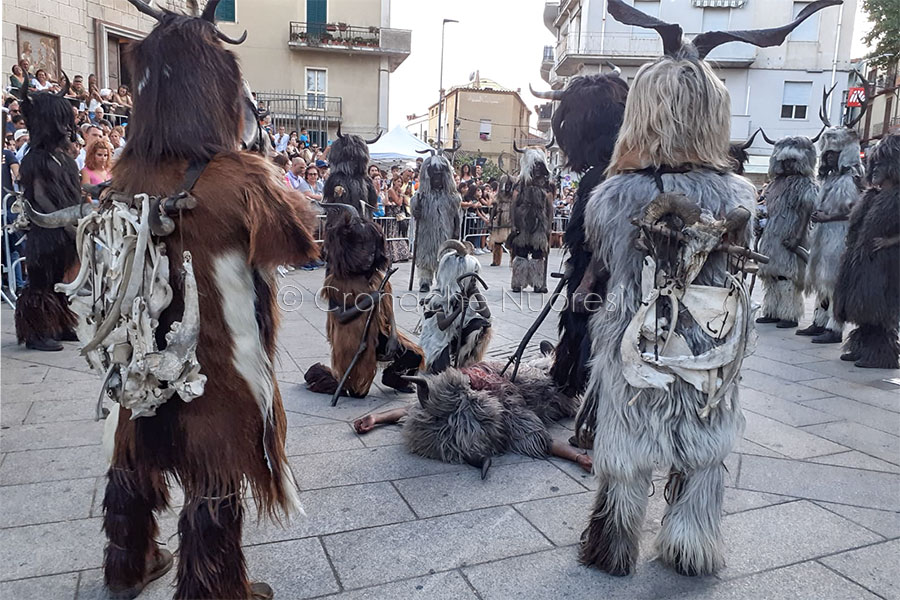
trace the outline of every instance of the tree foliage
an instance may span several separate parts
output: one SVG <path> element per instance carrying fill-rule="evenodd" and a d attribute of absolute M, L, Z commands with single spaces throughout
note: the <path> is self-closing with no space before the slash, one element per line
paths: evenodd
<path fill-rule="evenodd" d="M 882 68 L 889 68 L 897 63 L 900 58 L 900 0 L 862 0 L 862 7 L 866 12 L 871 23 L 872 28 L 863 38 L 864 43 L 872 50 L 869 55 L 870 65 Z"/>

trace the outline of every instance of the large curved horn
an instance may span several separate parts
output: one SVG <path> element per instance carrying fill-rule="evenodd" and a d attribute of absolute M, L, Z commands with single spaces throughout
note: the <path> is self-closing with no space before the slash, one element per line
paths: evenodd
<path fill-rule="evenodd" d="M 439 251 L 438 255 L 441 256 L 448 250 L 454 250 L 458 256 L 463 257 L 470 253 L 466 245 L 459 241 L 460 240 L 450 239 L 443 243 Z"/>
<path fill-rule="evenodd" d="M 442 154 L 445 153 L 454 153 L 458 151 L 461 147 L 461 144 L 456 143 L 458 144 L 455 145 L 450 148 L 442 149 L 440 153 Z"/>
<path fill-rule="evenodd" d="M 771 139 L 766 135 L 765 131 L 761 128 L 760 127 L 758 131 L 759 131 L 766 142 L 767 143 L 774 146 L 776 143 L 776 141 Z"/>
<path fill-rule="evenodd" d="M 864 90 L 864 97 L 861 102 L 860 111 L 858 115 L 844 125 L 848 128 L 853 128 L 865 115 L 868 111 L 870 98 L 873 91 L 868 81 L 858 70 L 854 69 L 854 71 L 861 80 Z"/>
<path fill-rule="evenodd" d="M 555 135 L 552 135 L 550 140 L 546 145 L 545 143 L 545 148 L 550 148 L 554 145 L 555 141 Z"/>
<path fill-rule="evenodd" d="M 372 139 L 368 140 L 365 140 L 365 143 L 369 145 L 376 143 L 383 135 L 385 131 L 379 131 L 377 135 Z"/>
<path fill-rule="evenodd" d="M 612 71 L 608 75 L 614 76 L 621 77 L 621 69 L 611 62 L 607 62 L 605 63 L 611 70 Z"/>
<path fill-rule="evenodd" d="M 215 23 L 215 13 L 220 0 L 209 0 L 205 6 L 200 17 L 201 18 L 211 23 Z"/>
<path fill-rule="evenodd" d="M 504 152 L 502 150 L 500 154 L 498 157 L 498 168 L 503 174 L 508 175 L 508 172 L 504 169 L 503 164 L 503 156 Z"/>
<path fill-rule="evenodd" d="M 744 150 L 748 149 L 752 144 L 755 138 L 760 132 L 762 128 L 758 128 L 740 147 L 743 151 Z"/>
<path fill-rule="evenodd" d="M 337 131 L 336 133 L 339 139 L 343 139 L 344 138 L 344 134 L 343 136 L 341 128 L 341 123 L 340 120 L 337 127 Z"/>
<path fill-rule="evenodd" d="M 725 231 L 732 232 L 738 231 L 745 227 L 750 219 L 751 215 L 750 211 L 746 208 L 742 206 L 738 206 L 727 213 L 725 220 Z"/>
<path fill-rule="evenodd" d="M 417 393 L 418 399 L 423 408 L 427 408 L 429 397 L 429 389 L 427 380 L 423 377 L 419 376 L 400 376 L 406 381 L 415 384 L 417 388 Z"/>
<path fill-rule="evenodd" d="M 61 71 L 62 78 L 65 80 L 65 84 L 60 91 L 55 94 L 58 96 L 64 97 L 69 93 L 70 89 L 70 81 L 68 77 L 64 71 Z"/>
<path fill-rule="evenodd" d="M 519 153 L 523 153 L 526 151 L 525 150 L 518 147 L 515 140 L 513 140 L 513 148 L 515 152 Z"/>
<path fill-rule="evenodd" d="M 355 206 L 343 203 L 329 202 L 316 202 L 321 208 L 327 211 L 330 209 L 345 210 L 349 212 L 353 217 L 358 218 L 359 214 Z"/>
<path fill-rule="evenodd" d="M 142 13 L 151 17 L 158 21 L 161 21 L 164 15 L 164 11 L 161 10 L 142 0 L 127 0 Z"/>
<path fill-rule="evenodd" d="M 816 135 L 815 137 L 811 138 L 810 138 L 812 143 L 815 144 L 818 142 L 821 136 L 827 128 L 828 127 L 823 125 L 823 126 L 820 130 Z"/>
<path fill-rule="evenodd" d="M 49 213 L 41 213 L 35 210 L 28 200 L 23 199 L 22 204 L 24 214 L 33 225 L 47 229 L 57 229 L 76 224 L 83 217 L 90 213 L 92 209 L 90 205 L 84 203 L 75 205 Z"/>
<path fill-rule="evenodd" d="M 235 39 L 228 36 L 216 28 L 217 37 L 222 41 L 226 43 L 234 45 L 238 45 L 242 43 L 246 40 L 247 36 L 247 30 L 244 30 L 240 37 Z"/>
<path fill-rule="evenodd" d="M 529 82 L 529 90 L 532 95 L 536 97 L 541 99 L 552 100 L 561 100 L 564 93 L 564 91 L 560 90 L 552 90 L 544 92 L 535 91 Z"/>
<path fill-rule="evenodd" d="M 428 148 L 430 149 L 420 150 L 416 150 L 416 153 L 423 154 L 430 154 L 430 156 L 435 156 L 437 151 L 433 148 Z"/>
<path fill-rule="evenodd" d="M 699 220 L 701 211 L 700 206 L 695 202 L 683 194 L 679 193 L 670 192 L 661 194 L 648 204 L 642 222 L 647 225 L 654 225 L 664 216 L 668 214 L 673 214 L 679 217 L 687 226 L 694 224 Z"/>
<path fill-rule="evenodd" d="M 831 127 L 832 125 L 828 116 L 826 107 L 828 102 L 828 98 L 833 91 L 837 85 L 837 81 L 831 88 L 826 91 L 823 85 L 823 94 L 822 101 L 819 112 L 819 117 L 823 124 L 827 127 Z"/>

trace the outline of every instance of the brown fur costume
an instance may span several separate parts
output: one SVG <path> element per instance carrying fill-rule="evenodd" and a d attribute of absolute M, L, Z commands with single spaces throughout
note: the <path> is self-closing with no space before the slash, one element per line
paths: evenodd
<path fill-rule="evenodd" d="M 333 394 L 357 351 L 365 329 L 372 294 L 377 294 L 388 265 L 383 234 L 379 226 L 361 218 L 355 210 L 335 208 L 343 205 L 325 204 L 326 208 L 341 211 L 328 219 L 324 247 L 329 258 L 328 271 L 320 295 L 328 304 L 329 310 L 326 323 L 327 336 L 331 347 L 331 368 L 318 362 L 304 374 L 308 387 L 313 392 Z M 423 361 L 423 352 L 418 346 L 397 331 L 394 322 L 392 290 L 389 281 L 374 306 L 375 313 L 366 334 L 365 349 L 347 379 L 343 391 L 354 397 L 363 397 L 367 395 L 375 377 L 379 361 L 390 361 L 383 374 L 382 382 L 389 387 L 405 390 L 410 386 L 399 377 L 416 372 Z M 347 319 L 341 318 L 346 311 Z"/>
<path fill-rule="evenodd" d="M 196 356 L 207 379 L 203 395 L 186 404 L 177 395 L 158 408 L 156 416 L 131 420 L 129 410 L 118 409 L 114 448 L 104 500 L 104 528 L 109 539 L 105 555 L 105 579 L 112 591 L 125 595 L 142 588 L 159 556 L 154 540 L 158 531 L 153 511 L 167 506 L 166 475 L 175 477 L 185 490 L 185 504 L 179 520 L 180 553 L 175 598 L 250 598 L 251 592 L 241 547 L 244 489 L 248 485 L 261 515 L 297 507 L 296 486 L 284 453 L 286 421 L 272 363 L 278 319 L 273 271 L 277 265 L 305 263 L 318 255 L 310 230 L 314 215 L 294 204 L 272 166 L 261 157 L 236 151 L 241 122 L 241 77 L 234 55 L 224 49 L 212 20 L 215 2 L 209 3 L 202 19 L 158 10 L 134 0 L 132 4 L 160 21 L 147 38 L 130 46 L 129 65 L 138 80 L 129 143 L 113 170 L 113 190 L 130 194 L 170 195 L 182 189 L 189 166 L 207 163 L 190 191 L 198 206 L 176 218 L 177 230 L 165 240 L 171 267 L 174 300 L 160 317 L 156 336 L 161 348 L 170 325 L 180 319 L 184 306 L 180 264 L 183 249 L 192 252 L 200 303 L 200 326 Z"/>

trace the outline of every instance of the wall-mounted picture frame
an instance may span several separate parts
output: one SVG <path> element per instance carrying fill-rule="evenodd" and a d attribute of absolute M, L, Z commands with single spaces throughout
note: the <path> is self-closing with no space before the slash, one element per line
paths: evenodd
<path fill-rule="evenodd" d="M 28 60 L 29 66 L 29 71 L 32 76 L 39 69 L 45 70 L 50 80 L 58 82 L 61 75 L 60 37 L 56 35 L 24 27 L 17 26 L 17 61 L 24 59 Z"/>

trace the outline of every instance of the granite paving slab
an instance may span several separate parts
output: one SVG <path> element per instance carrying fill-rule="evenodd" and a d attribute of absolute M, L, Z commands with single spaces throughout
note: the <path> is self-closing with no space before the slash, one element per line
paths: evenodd
<path fill-rule="evenodd" d="M 829 393 L 819 397 L 838 395 L 846 397 L 890 411 L 900 413 L 900 394 L 895 390 L 886 390 L 877 388 L 857 382 L 848 381 L 839 377 L 827 377 L 827 378 L 805 381 L 802 385 Z"/>
<path fill-rule="evenodd" d="M 536 499 L 575 493 L 584 489 L 564 473 L 547 461 L 536 461 L 491 467 L 486 479 L 482 480 L 480 472 L 476 469 L 405 479 L 395 484 L 399 492 L 421 518 Z"/>
<path fill-rule="evenodd" d="M 836 422 L 807 426 L 803 430 L 842 445 L 848 448 L 857 450 L 882 460 L 896 464 L 900 464 L 900 437 L 893 435 L 849 421 Z"/>
<path fill-rule="evenodd" d="M 0 580 L 6 580 L 62 573 L 100 567 L 105 541 L 101 533 L 101 519 L 82 519 L 63 522 L 0 529 Z"/>
<path fill-rule="evenodd" d="M 723 534 L 726 546 L 726 567 L 718 574 L 724 578 L 732 578 L 811 559 L 827 554 L 857 547 L 879 541 L 881 537 L 858 525 L 805 500 L 801 500 L 728 515 L 723 520 Z"/>
<path fill-rule="evenodd" d="M 41 450 L 28 450 L 9 453 L 0 465 L 0 485 L 9 485 L 98 476 L 106 473 L 107 465 L 102 445 L 91 445 L 78 447 Z"/>
<path fill-rule="evenodd" d="M 289 427 L 286 436 L 286 452 L 288 456 L 292 456 L 316 453 L 359 449 L 364 447 L 351 427 L 344 423 L 325 424 L 295 427 Z"/>
<path fill-rule="evenodd" d="M 894 540 L 819 559 L 822 563 L 885 598 L 895 599 L 900 597 L 900 581 L 897 568 L 900 563 L 900 540 Z"/>
<path fill-rule="evenodd" d="M 359 532 L 342 533 L 324 537 L 324 544 L 342 583 L 348 589 L 387 582 L 400 578 L 427 574 L 436 571 L 449 570 L 469 564 L 484 562 L 553 547 L 550 543 L 521 516 L 508 506 L 473 511 L 369 529 Z"/>
<path fill-rule="evenodd" d="M 751 388 L 741 390 L 740 399 L 742 408 L 792 426 L 801 426 L 837 420 L 834 415 L 815 408 L 811 401 L 805 405 L 773 395 L 763 393 Z"/>
<path fill-rule="evenodd" d="M 745 489 L 885 510 L 898 510 L 897 491 L 900 487 L 900 475 L 859 470 L 855 469 L 800 461 L 781 460 L 763 457 L 745 456 L 743 461 L 740 487 Z"/>
<path fill-rule="evenodd" d="M 888 539 L 900 537 L 900 511 L 886 511 L 818 501 L 817 504 L 850 520 Z"/>
<path fill-rule="evenodd" d="M 802 404 L 806 406 L 835 416 L 841 419 L 861 424 L 895 436 L 900 435 L 900 413 L 885 410 L 872 405 L 841 397 L 833 397 L 806 401 Z M 797 423 L 797 425 L 808 425 L 814 423 Z"/>
<path fill-rule="evenodd" d="M 839 452 L 846 449 L 845 447 L 804 431 L 752 412 L 745 411 L 746 426 L 744 433 L 744 438 L 766 448 L 792 458 L 806 458 Z"/>
<path fill-rule="evenodd" d="M 831 396 L 838 392 L 810 387 L 811 382 L 822 380 L 808 380 L 801 383 L 791 383 L 767 374 L 744 368 L 741 373 L 741 388 L 751 388 L 770 395 L 793 401 Z"/>
<path fill-rule="evenodd" d="M 460 573 L 456 571 L 449 571 L 423 577 L 412 578 L 401 581 L 348 591 L 336 595 L 328 596 L 328 600 L 479 600 Z"/>
<path fill-rule="evenodd" d="M 817 457 L 809 459 L 810 462 L 855 468 L 875 471 L 879 471 L 895 473 L 900 473 L 900 466 L 875 458 L 857 451 L 849 451 L 836 454 Z"/>
<path fill-rule="evenodd" d="M 0 582 L 0 598 L 12 600 L 37 600 L 42 599 L 51 600 L 74 600 L 77 591 L 78 573 L 68 573 L 57 575 Z"/>
<path fill-rule="evenodd" d="M 0 442 L 6 452 L 43 449 L 62 448 L 100 444 L 102 438 L 103 422 L 87 421 L 71 421 L 55 423 L 44 423 L 33 425 L 25 425 L 4 430 L 0 434 Z"/>
<path fill-rule="evenodd" d="M 257 522 L 255 507 L 249 505 L 243 543 L 247 545 L 255 545 L 269 542 L 303 538 L 395 523 L 416 519 L 414 514 L 389 482 L 345 486 L 301 492 L 299 497 L 306 515 L 295 515 L 290 521 L 279 524 L 266 519 Z"/>
<path fill-rule="evenodd" d="M 65 480 L 30 484 L 0 486 L 0 528 L 12 527 L 57 521 L 89 518 L 95 489 L 95 481 L 88 479 Z"/>

